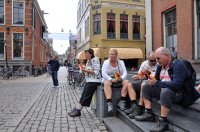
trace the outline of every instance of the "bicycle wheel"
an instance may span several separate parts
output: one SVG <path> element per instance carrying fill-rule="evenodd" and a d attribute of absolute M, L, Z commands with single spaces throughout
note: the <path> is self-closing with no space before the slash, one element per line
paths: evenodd
<path fill-rule="evenodd" d="M 4 73 L 3 78 L 4 79 L 9 79 L 9 77 L 8 73 Z"/>
<path fill-rule="evenodd" d="M 72 77 L 73 76 L 69 75 L 68 82 L 69 85 L 72 85 Z"/>
<path fill-rule="evenodd" d="M 14 71 L 13 76 L 14 79 L 18 78 L 20 75 L 21 74 L 17 71 Z"/>
<path fill-rule="evenodd" d="M 72 79 L 72 83 L 74 90 L 75 88 L 75 78 L 73 74 Z"/>

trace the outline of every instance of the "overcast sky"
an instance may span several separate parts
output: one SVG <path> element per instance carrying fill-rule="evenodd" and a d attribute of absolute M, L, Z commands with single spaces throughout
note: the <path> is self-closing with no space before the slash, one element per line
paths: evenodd
<path fill-rule="evenodd" d="M 48 27 L 48 31 L 53 34 L 54 33 L 61 33 L 61 30 L 63 27 L 64 33 L 69 33 L 69 29 L 70 31 L 71 29 L 72 33 L 76 33 L 77 17 L 77 10 L 78 0 L 38 0 L 38 1 L 42 11 L 43 9 L 45 13 L 49 13 L 47 14 L 45 14 L 45 19 Z M 64 40 L 54 40 L 54 44 L 53 46 L 56 51 L 60 54 L 66 53 L 65 52 L 66 50 L 69 45 L 68 39 L 67 41 L 66 38 L 63 38 Z M 60 38 L 62 39 L 62 37 Z"/>

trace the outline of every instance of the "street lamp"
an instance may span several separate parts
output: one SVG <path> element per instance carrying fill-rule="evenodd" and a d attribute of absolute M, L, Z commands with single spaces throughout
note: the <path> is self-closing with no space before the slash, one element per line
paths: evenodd
<path fill-rule="evenodd" d="M 5 55 L 6 64 L 6 68 L 8 68 L 8 64 L 7 55 L 7 44 L 6 40 L 3 41 L 5 48 L 5 53 L 6 57 Z"/>

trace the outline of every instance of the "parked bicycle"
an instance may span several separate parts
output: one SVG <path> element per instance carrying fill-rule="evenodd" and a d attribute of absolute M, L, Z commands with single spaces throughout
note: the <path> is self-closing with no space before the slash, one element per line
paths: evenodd
<path fill-rule="evenodd" d="M 1 78 L 6 79 L 8 79 L 12 77 L 13 75 L 13 70 L 10 68 L 1 68 L 0 74 Z"/>
<path fill-rule="evenodd" d="M 76 68 L 68 67 L 68 74 L 67 78 L 68 82 L 69 85 L 73 85 L 73 87 L 74 89 L 79 86 L 82 87 L 84 86 L 85 82 L 84 74 L 79 72 L 80 71 Z"/>

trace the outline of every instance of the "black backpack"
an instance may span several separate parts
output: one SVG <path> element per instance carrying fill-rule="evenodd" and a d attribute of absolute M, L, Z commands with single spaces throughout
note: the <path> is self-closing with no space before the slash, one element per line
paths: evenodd
<path fill-rule="evenodd" d="M 187 60 L 183 59 L 177 59 L 183 62 L 187 68 L 190 73 L 190 78 L 194 87 L 195 87 L 196 77 L 197 76 L 196 72 L 193 67 L 191 63 Z"/>
<path fill-rule="evenodd" d="M 182 101 L 179 103 L 181 103 L 183 107 L 187 107 L 193 104 L 193 102 L 195 102 L 200 96 L 199 92 L 195 89 L 196 75 L 196 73 L 190 62 L 184 59 L 178 59 L 174 61 L 182 61 L 185 65 L 190 73 L 190 76 L 189 77 L 185 79 L 184 84 L 181 91 L 182 91 Z"/>

